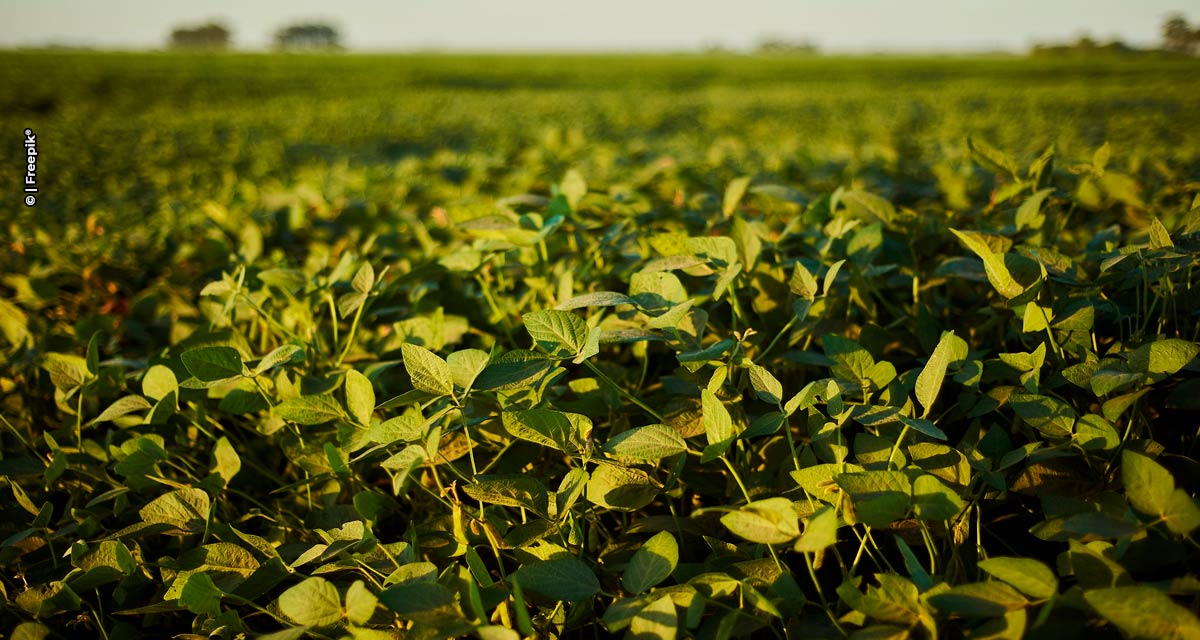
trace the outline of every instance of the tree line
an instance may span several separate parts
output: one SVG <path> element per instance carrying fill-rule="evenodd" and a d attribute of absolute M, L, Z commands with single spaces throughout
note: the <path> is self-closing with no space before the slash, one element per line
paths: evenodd
<path fill-rule="evenodd" d="M 342 48 L 340 31 L 331 25 L 323 23 L 297 23 L 277 30 L 274 35 L 275 47 L 284 50 L 336 50 Z M 168 40 L 169 46 L 174 49 L 205 50 L 222 50 L 230 48 L 233 33 L 227 26 L 219 22 L 211 22 L 202 25 L 181 27 L 172 30 Z"/>
<path fill-rule="evenodd" d="M 1161 44 L 1159 49 L 1139 49 L 1117 39 L 1106 42 L 1100 42 L 1087 35 L 1080 36 L 1075 42 L 1067 44 L 1039 44 L 1034 46 L 1031 52 L 1034 56 L 1089 55 L 1101 54 L 1116 55 L 1131 55 L 1153 53 L 1164 53 L 1176 55 L 1195 55 L 1200 49 L 1200 26 L 1193 28 L 1181 14 L 1173 14 L 1166 19 L 1161 28 Z"/>
<path fill-rule="evenodd" d="M 1161 29 L 1161 48 L 1148 50 L 1136 48 L 1116 39 L 1103 43 L 1085 35 L 1068 44 L 1037 44 L 1030 53 L 1036 56 L 1112 54 L 1127 55 L 1160 52 L 1181 55 L 1195 55 L 1200 49 L 1200 24 L 1194 29 L 1182 15 L 1176 14 L 1167 18 Z M 279 29 L 274 35 L 275 46 L 282 50 L 296 50 L 317 51 L 342 49 L 341 34 L 335 27 L 324 23 L 298 23 Z M 232 33 L 228 27 L 218 22 L 211 22 L 203 25 L 177 28 L 170 33 L 169 46 L 176 49 L 224 50 L 230 47 Z M 769 38 L 760 42 L 756 52 L 766 54 L 798 54 L 811 55 L 817 53 L 817 47 L 809 41 L 793 41 L 781 38 Z"/>

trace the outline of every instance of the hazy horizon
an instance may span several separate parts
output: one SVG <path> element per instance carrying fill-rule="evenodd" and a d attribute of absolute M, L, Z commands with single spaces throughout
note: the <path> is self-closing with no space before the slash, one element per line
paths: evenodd
<path fill-rule="evenodd" d="M 419 51 L 521 53 L 693 52 L 716 46 L 744 52 L 766 38 L 812 43 L 822 52 L 838 54 L 1024 52 L 1035 44 L 1069 42 L 1085 34 L 1102 41 L 1118 39 L 1137 47 L 1157 46 L 1163 21 L 1175 12 L 1194 22 L 1197 11 L 1185 12 L 1177 0 L 1147 0 L 1143 2 L 1063 0 L 1049 4 L 1032 0 L 911 0 L 903 4 L 877 0 L 845 0 L 837 4 L 811 1 L 745 0 L 734 6 L 712 0 L 611 1 L 602 5 L 529 0 L 513 0 L 504 4 L 457 0 L 420 0 L 386 5 L 365 0 L 344 0 L 331 12 L 325 2 L 305 0 L 284 4 L 259 0 L 218 0 L 200 6 L 133 0 L 82 3 L 65 0 L 44 0 L 36 5 L 0 0 L 11 28 L 0 34 L 0 48 L 55 46 L 127 50 L 164 48 L 171 29 L 217 21 L 231 29 L 233 48 L 251 51 L 269 49 L 275 29 L 299 22 L 325 22 L 340 29 L 346 49 L 365 53 Z"/>

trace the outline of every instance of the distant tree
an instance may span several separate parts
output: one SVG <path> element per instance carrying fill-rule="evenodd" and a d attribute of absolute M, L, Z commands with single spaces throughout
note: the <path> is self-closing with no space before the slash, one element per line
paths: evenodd
<path fill-rule="evenodd" d="M 214 22 L 195 27 L 183 27 L 174 29 L 171 33 L 169 43 L 172 48 L 183 49 L 206 49 L 215 50 L 224 49 L 229 46 L 231 35 L 230 30 L 220 23 Z"/>
<path fill-rule="evenodd" d="M 1200 30 L 1193 30 L 1182 15 L 1176 14 L 1168 18 L 1163 27 L 1163 49 L 1170 52 L 1179 53 L 1190 55 L 1194 54 L 1200 46 Z"/>
<path fill-rule="evenodd" d="M 291 25 L 276 32 L 275 36 L 276 44 L 280 49 L 291 50 L 328 50 L 341 48 L 341 36 L 337 29 L 327 24 L 311 23 Z"/>
<path fill-rule="evenodd" d="M 756 47 L 756 52 L 762 54 L 771 54 L 812 55 L 818 52 L 817 46 L 811 42 L 772 37 L 761 40 Z"/>
<path fill-rule="evenodd" d="M 1083 33 L 1074 43 L 1066 44 L 1038 44 L 1033 47 L 1030 55 L 1046 57 L 1103 56 L 1118 56 L 1145 55 L 1147 51 L 1132 47 L 1120 40 L 1114 39 L 1103 44 L 1089 35 Z"/>

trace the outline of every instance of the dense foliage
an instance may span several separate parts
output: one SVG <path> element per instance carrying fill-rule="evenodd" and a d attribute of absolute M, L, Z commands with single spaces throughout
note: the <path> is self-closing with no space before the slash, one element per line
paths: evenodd
<path fill-rule="evenodd" d="M 1200 406 L 1200 106 L 1195 62 L 732 58 L 517 58 L 8 54 L 0 71 L 6 86 L 0 131 L 36 130 L 43 192 L 36 208 L 4 207 L 5 250 L 0 260 L 0 590 L 7 637 L 199 638 L 674 637 L 1199 637 L 1197 410 Z"/>

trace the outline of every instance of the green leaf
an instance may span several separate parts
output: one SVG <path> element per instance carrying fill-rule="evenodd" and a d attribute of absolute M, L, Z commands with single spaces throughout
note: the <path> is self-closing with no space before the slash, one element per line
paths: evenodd
<path fill-rule="evenodd" d="M 1022 332 L 1027 333 L 1036 333 L 1046 330 L 1050 325 L 1047 323 L 1053 319 L 1048 311 L 1034 302 L 1028 302 L 1025 306 L 1022 318 Z M 1041 343 L 1038 348 L 1044 348 L 1045 344 Z"/>
<path fill-rule="evenodd" d="M 723 217 L 728 218 L 733 214 L 751 182 L 751 178 L 747 176 L 743 176 L 734 179 L 728 184 L 724 193 L 722 208 Z"/>
<path fill-rule="evenodd" d="M 114 402 L 98 416 L 88 423 L 92 424 L 109 421 L 136 411 L 146 410 L 151 408 L 150 403 L 143 397 L 134 395 L 123 397 Z"/>
<path fill-rule="evenodd" d="M 199 533 L 205 531 L 211 505 L 210 498 L 205 491 L 195 488 L 184 488 L 162 495 L 148 503 L 139 510 L 140 519 L 146 524 L 164 524 L 171 525 L 176 533 Z"/>
<path fill-rule="evenodd" d="M 997 581 L 960 584 L 950 589 L 928 597 L 929 603 L 941 610 L 969 617 L 999 617 L 1010 611 L 1021 609 L 1029 605 L 1028 600 L 1008 585 Z"/>
<path fill-rule="evenodd" d="M 393 479 L 393 489 L 398 494 L 400 489 L 409 475 L 430 457 L 423 446 L 412 443 L 399 452 L 391 456 L 382 463 L 381 467 L 395 472 Z"/>
<path fill-rule="evenodd" d="M 475 632 L 478 636 L 480 640 L 521 640 L 521 635 L 518 631 L 499 625 L 484 625 L 476 628 Z"/>
<path fill-rule="evenodd" d="M 906 569 L 911 577 L 913 584 L 922 592 L 927 591 L 933 587 L 933 582 L 932 578 L 919 561 L 909 545 L 904 541 L 903 537 L 896 536 L 895 540 L 903 558 Z"/>
<path fill-rule="evenodd" d="M 390 444 L 394 442 L 412 442 L 421 438 L 422 422 L 414 413 L 405 413 L 371 426 L 368 430 L 368 438 L 373 442 L 384 444 Z"/>
<path fill-rule="evenodd" d="M 1132 352 L 1129 356 L 1129 364 L 1134 370 L 1152 374 L 1173 375 L 1195 358 L 1200 351 L 1200 345 L 1189 341 L 1178 339 L 1167 339 L 1153 342 L 1143 345 Z"/>
<path fill-rule="evenodd" d="M 780 544 L 790 542 L 800 535 L 798 515 L 791 500 L 786 498 L 777 497 L 752 502 L 722 516 L 721 521 L 732 533 L 752 542 L 767 544 Z"/>
<path fill-rule="evenodd" d="M 371 381 L 363 374 L 355 370 L 348 370 L 345 375 L 344 386 L 347 406 L 351 415 L 359 425 L 370 426 L 376 398 Z"/>
<path fill-rule="evenodd" d="M 222 480 L 226 487 L 232 479 L 241 469 L 241 458 L 226 436 L 222 436 L 217 441 L 213 449 L 213 462 L 212 469 Z"/>
<path fill-rule="evenodd" d="M 1013 178 L 1017 178 L 1017 166 L 1015 160 L 1006 153 L 997 149 L 986 142 L 969 136 L 967 142 L 968 147 L 976 161 L 983 166 L 996 173 L 1003 174 Z"/>
<path fill-rule="evenodd" d="M 463 485 L 463 491 L 473 499 L 488 503 L 514 507 L 522 507 L 544 516 L 548 510 L 548 492 L 544 485 L 536 478 L 520 475 L 478 475 L 475 483 Z"/>
<path fill-rule="evenodd" d="M 86 350 L 86 364 L 88 373 L 92 376 L 98 375 L 99 371 L 99 345 L 101 332 L 95 331 L 91 336 L 88 342 Z"/>
<path fill-rule="evenodd" d="M 1181 488 L 1176 488 L 1171 494 L 1162 517 L 1168 527 L 1172 532 L 1183 535 L 1187 535 L 1200 526 L 1200 509 L 1188 492 Z"/>
<path fill-rule="evenodd" d="M 566 472 L 555 494 L 555 502 L 557 518 L 561 520 L 565 518 L 567 513 L 572 507 L 585 490 L 590 476 L 584 469 L 572 468 Z"/>
<path fill-rule="evenodd" d="M 842 196 L 842 200 L 856 217 L 872 217 L 886 224 L 891 222 L 896 215 L 894 205 L 886 199 L 870 192 L 859 190 L 846 191 Z M 828 292 L 828 283 L 825 290 Z"/>
<path fill-rule="evenodd" d="M 570 169 L 566 173 L 560 185 L 560 191 L 566 198 L 568 203 L 572 210 L 577 209 L 580 201 L 587 192 L 587 185 L 585 180 L 580 172 L 574 169 Z"/>
<path fill-rule="evenodd" d="M 922 419 L 928 416 L 935 402 L 944 380 L 948 366 L 956 361 L 955 354 L 965 354 L 967 347 L 964 340 L 955 336 L 953 330 L 942 334 L 932 354 L 916 380 L 915 393 L 918 400 L 924 408 Z"/>
<path fill-rule="evenodd" d="M 402 343 L 401 348 L 404 365 L 415 388 L 437 396 L 447 396 L 453 394 L 453 376 L 447 362 L 426 348 L 409 343 Z"/>
<path fill-rule="evenodd" d="M 623 574 L 622 581 L 625 590 L 631 594 L 639 594 L 662 582 L 673 572 L 678 562 L 679 556 L 678 543 L 668 531 L 660 531 L 640 546 L 631 558 Z"/>
<path fill-rule="evenodd" d="M 352 289 L 356 292 L 363 294 L 369 294 L 375 283 L 375 273 L 373 268 L 370 263 L 365 262 L 357 271 L 351 283 Z"/>
<path fill-rule="evenodd" d="M 1192 612 L 1174 601 L 1169 596 L 1150 586 L 1139 585 L 1090 590 L 1083 593 L 1083 598 L 1102 616 L 1118 628 L 1129 638 L 1149 640 L 1194 640 L 1200 637 L 1200 622 Z"/>
<path fill-rule="evenodd" d="M 932 438 L 945 441 L 949 438 L 943 431 L 928 420 L 924 419 L 909 418 L 898 414 L 895 418 L 903 424 L 912 429 Z"/>
<path fill-rule="evenodd" d="M 797 261 L 793 268 L 793 273 L 789 281 L 789 290 L 794 294 L 805 300 L 813 301 L 818 291 L 818 284 L 814 276 L 801 262 Z"/>
<path fill-rule="evenodd" d="M 1138 383 L 1146 379 L 1146 374 L 1137 372 L 1131 372 L 1114 369 L 1100 368 L 1093 373 L 1088 381 L 1088 385 L 1096 396 L 1100 397 L 1108 394 L 1123 387 Z"/>
<path fill-rule="evenodd" d="M 859 521 L 873 527 L 883 527 L 904 517 L 910 507 L 912 488 L 911 482 L 903 472 L 889 470 L 840 473 L 834 477 L 834 481 L 841 490 L 850 496 L 854 511 L 854 517 Z M 851 517 L 847 516 L 848 523 Z"/>
<path fill-rule="evenodd" d="M 769 370 L 761 366 L 752 363 L 749 367 L 749 375 L 752 385 L 759 397 L 765 402 L 778 405 L 782 403 L 783 390 L 782 385 Z"/>
<path fill-rule="evenodd" d="M 183 352 L 181 356 L 182 362 L 192 376 L 203 382 L 212 382 L 243 375 L 244 365 L 238 350 L 227 346 L 211 346 L 193 349 Z"/>
<path fill-rule="evenodd" d="M 58 353 L 47 353 L 40 358 L 39 366 L 48 372 L 55 387 L 63 391 L 67 391 L 81 386 L 93 377 L 88 369 L 86 359 L 75 355 Z"/>
<path fill-rule="evenodd" d="M 1059 583 L 1053 571 L 1043 563 L 1032 558 L 1012 557 L 993 557 L 979 562 L 978 566 L 990 575 L 1012 586 L 1027 596 L 1039 600 L 1045 600 L 1057 595 Z"/>
<path fill-rule="evenodd" d="M 447 364 L 450 370 L 453 383 L 464 389 L 471 389 L 476 379 L 487 366 L 489 361 L 489 356 L 486 352 L 476 349 L 464 349 L 450 354 L 446 359 Z"/>
<path fill-rule="evenodd" d="M 600 327 L 593 327 L 589 332 L 584 345 L 578 354 L 573 358 L 572 363 L 579 364 L 591 357 L 598 354 L 600 349 L 600 341 L 603 331 Z"/>
<path fill-rule="evenodd" d="M 11 345 L 15 346 L 23 344 L 29 335 L 27 315 L 17 306 L 0 297 L 0 331 Z"/>
<path fill-rule="evenodd" d="M 834 363 L 830 370 L 834 377 L 861 385 L 870 380 L 871 370 L 875 363 L 873 358 L 866 349 L 853 340 L 831 334 L 821 337 L 821 344 L 827 358 Z"/>
<path fill-rule="evenodd" d="M 532 386 L 545 373 L 554 367 L 554 363 L 543 354 L 527 350 L 513 350 L 500 355 L 489 363 L 476 379 L 475 387 L 482 390 L 504 390 Z"/>
<path fill-rule="evenodd" d="M 171 393 L 178 393 L 179 388 L 177 379 L 173 371 L 168 367 L 161 365 L 154 365 L 148 369 L 142 380 L 142 391 L 144 396 L 156 401 L 160 400 Z"/>
<path fill-rule="evenodd" d="M 1009 397 L 1009 404 L 1015 413 L 1031 426 L 1047 436 L 1054 437 L 1070 437 L 1073 432 L 1077 414 L 1071 406 L 1062 401 L 1052 397 L 1033 394 L 1014 394 Z"/>
<path fill-rule="evenodd" d="M 1018 230 L 1025 229 L 1040 229 L 1044 223 L 1045 216 L 1041 214 L 1041 206 L 1046 197 L 1053 192 L 1053 188 L 1046 188 L 1037 191 L 1027 198 L 1018 209 L 1015 216 L 1015 223 Z"/>
<path fill-rule="evenodd" d="M 295 623 L 313 626 L 325 626 L 337 623 L 342 617 L 342 609 L 337 589 L 331 582 L 319 577 L 310 577 L 282 593 L 278 599 L 278 606 L 281 614 Z"/>
<path fill-rule="evenodd" d="M 273 408 L 273 413 L 283 419 L 302 425 L 316 425 L 345 418 L 345 414 L 341 407 L 332 397 L 325 395 L 313 395 L 311 396 L 301 396 L 285 400 Z"/>
<path fill-rule="evenodd" d="M 378 604 L 378 599 L 368 588 L 362 580 L 357 580 L 348 588 L 345 599 L 345 608 L 347 617 L 353 624 L 366 624 L 374 613 Z"/>
<path fill-rule="evenodd" d="M 502 413 L 502 423 L 506 431 L 516 437 L 573 454 L 577 453 L 586 447 L 592 428 L 592 421 L 583 415 L 546 409 L 530 409 L 526 410 Z"/>
<path fill-rule="evenodd" d="M 670 595 L 664 595 L 642 608 L 631 620 L 628 637 L 632 640 L 674 640 L 677 636 L 679 620 L 674 601 Z"/>
<path fill-rule="evenodd" d="M 555 309 L 567 311 L 579 308 L 616 306 L 623 304 L 637 304 L 632 298 L 620 293 L 608 291 L 601 291 L 578 295 L 560 303 Z"/>
<path fill-rule="evenodd" d="M 682 303 L 672 307 L 666 312 L 654 317 L 647 321 L 646 328 L 653 329 L 668 329 L 677 328 L 690 311 L 695 303 L 693 300 L 687 300 Z"/>
<path fill-rule="evenodd" d="M 1155 461 L 1146 455 L 1127 449 L 1122 451 L 1121 474 L 1126 496 L 1133 507 L 1144 514 L 1155 516 L 1159 516 L 1167 512 L 1176 485 L 1170 473 Z"/>
<path fill-rule="evenodd" d="M 527 331 L 538 344 L 552 354 L 574 357 L 583 350 L 587 342 L 589 330 L 585 321 L 570 311 L 552 310 L 542 310 L 523 315 L 523 321 Z"/>
<path fill-rule="evenodd" d="M 949 229 L 963 245 L 974 253 L 983 261 L 986 275 L 993 287 L 1006 298 L 1012 299 L 1024 292 L 1024 288 L 1014 280 L 1005 263 L 1002 254 L 993 253 L 989 246 L 974 232 L 962 232 L 955 229 Z"/>
<path fill-rule="evenodd" d="M 1150 248 L 1157 249 L 1174 248 L 1174 244 L 1167 229 L 1157 217 L 1151 219 L 1149 234 Z"/>
<path fill-rule="evenodd" d="M 1107 141 L 1097 149 L 1093 154 L 1092 167 L 1097 174 L 1102 174 L 1106 168 L 1111 155 L 1111 147 Z"/>
<path fill-rule="evenodd" d="M 49 637 L 52 632 L 51 629 L 39 623 L 33 622 L 22 622 L 15 627 L 9 640 L 44 640 Z M 0 303 L 5 303 L 1 298 Z"/>
<path fill-rule="evenodd" d="M 759 231 L 760 225 L 750 223 L 740 216 L 734 216 L 732 224 L 731 236 L 737 246 L 739 262 L 743 265 L 746 272 L 751 272 L 759 261 L 762 251 L 762 238 Z"/>
<path fill-rule="evenodd" d="M 912 504 L 915 516 L 920 520 L 933 521 L 943 521 L 951 519 L 960 513 L 966 506 L 957 493 L 948 487 L 938 478 L 929 474 L 922 474 L 912 481 Z"/>
<path fill-rule="evenodd" d="M 292 344 L 287 344 L 275 349 L 261 359 L 253 372 L 256 377 L 280 365 L 293 362 L 299 362 L 304 360 L 304 350 L 299 346 Z"/>
<path fill-rule="evenodd" d="M 411 619 L 418 616 L 436 619 L 439 613 L 458 614 L 454 595 L 449 589 L 435 582 L 412 582 L 394 586 L 382 591 L 378 597 L 379 602 L 404 619 Z"/>
<path fill-rule="evenodd" d="M 655 461 L 687 451 L 687 445 L 682 436 L 673 428 L 659 423 L 627 430 L 609 439 L 604 450 L 616 457 Z"/>
<path fill-rule="evenodd" d="M 655 499 L 662 486 L 643 470 L 605 463 L 597 466 L 592 472 L 586 488 L 586 497 L 590 502 L 609 509 L 621 511 L 633 511 L 644 507 Z"/>
<path fill-rule="evenodd" d="M 731 416 L 722 402 L 708 388 L 701 391 L 702 417 L 707 441 L 714 452 L 713 458 L 718 457 L 724 453 L 735 438 L 735 434 Z"/>
<path fill-rule="evenodd" d="M 216 616 L 220 614 L 220 601 L 223 593 L 214 583 L 212 578 L 206 573 L 200 572 L 190 573 L 181 579 L 186 580 L 178 599 L 179 604 L 195 614 L 203 614 L 211 616 Z"/>
<path fill-rule="evenodd" d="M 689 298 L 687 293 L 678 277 L 674 273 L 664 272 L 643 272 L 634 273 L 630 280 L 629 295 L 635 299 L 637 304 L 644 309 L 659 309 L 680 304 Z"/>
<path fill-rule="evenodd" d="M 365 293 L 355 292 L 350 292 L 339 297 L 336 304 L 339 317 L 344 319 L 351 315 L 363 305 L 369 296 Z"/>
<path fill-rule="evenodd" d="M 575 602 L 587 599 L 601 591 L 600 583 L 591 568 L 577 558 L 571 557 L 563 557 L 539 561 L 524 565 L 513 574 L 513 578 L 520 583 L 522 589 L 535 593 L 551 600 Z"/>
<path fill-rule="evenodd" d="M 795 545 L 794 550 L 801 552 L 820 552 L 837 543 L 837 530 L 840 524 L 836 508 L 827 505 L 820 508 L 808 519 L 802 535 Z"/>

